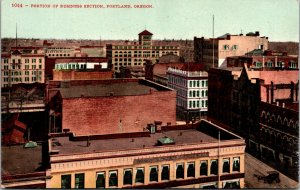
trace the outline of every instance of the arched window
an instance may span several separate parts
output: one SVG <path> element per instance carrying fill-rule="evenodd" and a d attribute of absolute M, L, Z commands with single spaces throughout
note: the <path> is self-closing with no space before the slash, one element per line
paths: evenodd
<path fill-rule="evenodd" d="M 207 165 L 207 161 L 201 161 L 200 170 L 200 176 L 203 175 L 207 176 L 207 172 L 208 166 Z"/>
<path fill-rule="evenodd" d="M 211 162 L 210 173 L 216 175 L 218 174 L 218 160 L 211 160 Z"/>

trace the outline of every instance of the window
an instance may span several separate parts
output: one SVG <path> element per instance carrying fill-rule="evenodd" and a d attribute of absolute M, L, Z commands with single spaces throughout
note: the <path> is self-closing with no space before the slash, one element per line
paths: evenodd
<path fill-rule="evenodd" d="M 203 98 L 204 96 L 204 91 L 201 91 L 201 94 Z"/>
<path fill-rule="evenodd" d="M 232 48 L 233 50 L 237 50 L 238 46 L 237 45 L 233 45 Z"/>
<path fill-rule="evenodd" d="M 123 180 L 123 184 L 126 185 L 132 185 L 132 169 L 125 169 L 124 171 Z"/>
<path fill-rule="evenodd" d="M 196 87 L 196 81 L 193 81 L 193 86 Z"/>
<path fill-rule="evenodd" d="M 32 69 L 36 69 L 36 65 L 32 65 Z"/>
<path fill-rule="evenodd" d="M 237 181 L 235 180 L 233 181 L 229 181 L 223 182 L 223 188 L 226 189 L 240 189 L 240 184 L 238 180 Z"/>
<path fill-rule="evenodd" d="M 196 97 L 196 91 L 193 91 L 193 97 Z"/>
<path fill-rule="evenodd" d="M 8 65 L 4 66 L 4 70 L 8 70 L 8 66 L 6 66 Z"/>
<path fill-rule="evenodd" d="M 144 183 L 144 168 L 137 168 L 136 171 L 136 176 L 135 183 Z"/>
<path fill-rule="evenodd" d="M 117 187 L 118 185 L 118 180 L 117 171 L 110 171 L 109 174 L 109 186 L 112 187 Z"/>
<path fill-rule="evenodd" d="M 169 180 L 169 173 L 170 175 L 169 169 L 169 165 L 163 165 L 162 168 L 161 176 L 161 180 Z"/>
<path fill-rule="evenodd" d="M 223 158 L 223 173 L 229 173 L 230 171 L 230 163 L 229 158 L 225 158 L 224 160 Z"/>
<path fill-rule="evenodd" d="M 25 65 L 25 69 L 29 69 L 29 65 Z"/>
<path fill-rule="evenodd" d="M 96 174 L 96 188 L 105 188 L 105 172 L 99 172 L 97 173 Z"/>
<path fill-rule="evenodd" d="M 211 160 L 211 164 L 210 173 L 216 175 L 218 174 L 218 161 L 216 160 Z"/>
<path fill-rule="evenodd" d="M 25 71 L 25 75 L 29 75 L 29 71 Z"/>
<path fill-rule="evenodd" d="M 61 178 L 61 188 L 64 189 L 70 189 L 71 187 L 71 175 L 70 174 L 68 175 L 62 175 Z"/>
<path fill-rule="evenodd" d="M 32 59 L 32 63 L 36 63 L 36 59 Z"/>
<path fill-rule="evenodd" d="M 184 164 L 182 163 L 178 164 L 176 164 L 176 179 L 178 179 L 182 178 L 183 180 L 184 176 Z"/>
<path fill-rule="evenodd" d="M 207 98 L 208 94 L 208 90 L 205 91 L 205 95 Z"/>
<path fill-rule="evenodd" d="M 190 87 L 192 87 L 192 81 L 190 81 Z"/>
<path fill-rule="evenodd" d="M 262 63 L 260 62 L 256 62 L 255 65 L 255 67 L 259 67 L 258 68 L 262 67 Z"/>
<path fill-rule="evenodd" d="M 200 85 L 199 83 L 201 82 L 197 81 L 197 87 L 201 86 Z"/>
<path fill-rule="evenodd" d="M 240 158 L 239 157 L 235 157 L 234 159 L 233 157 L 233 171 L 235 171 L 239 172 L 240 170 Z"/>
<path fill-rule="evenodd" d="M 192 106 L 192 101 L 189 101 L 189 108 L 193 107 Z"/>
<path fill-rule="evenodd" d="M 29 82 L 27 81 L 29 81 L 29 77 L 25 77 L 25 81 Z"/>
<path fill-rule="evenodd" d="M 158 167 L 156 166 L 150 166 L 150 182 L 158 182 Z"/>
<path fill-rule="evenodd" d="M 81 174 L 75 174 L 75 188 L 83 189 L 84 187 L 84 173 L 79 173 Z"/>
<path fill-rule="evenodd" d="M 202 87 L 206 86 L 205 85 L 205 81 L 202 81 Z"/>
<path fill-rule="evenodd" d="M 39 69 L 42 69 L 42 65 L 39 65 Z"/>
<path fill-rule="evenodd" d="M 208 80 L 204 81 L 206 82 L 206 87 L 208 87 Z"/>
<path fill-rule="evenodd" d="M 199 95 L 199 91 L 197 91 L 197 97 L 199 97 L 200 93 Z"/>
<path fill-rule="evenodd" d="M 29 63 L 29 59 L 25 59 L 25 63 Z"/>
<path fill-rule="evenodd" d="M 8 59 L 4 59 L 4 63 L 8 63 Z"/>
<path fill-rule="evenodd" d="M 228 50 L 229 49 L 229 45 L 225 45 L 223 46 L 224 50 Z"/>
<path fill-rule="evenodd" d="M 192 91 L 189 92 L 189 97 L 192 97 Z"/>
<path fill-rule="evenodd" d="M 208 167 L 207 166 L 207 161 L 201 161 L 200 168 L 200 176 L 203 175 L 207 176 Z"/>
<path fill-rule="evenodd" d="M 187 171 L 187 177 L 195 177 L 195 163 L 193 162 L 191 163 L 187 163 L 188 166 Z"/>
<path fill-rule="evenodd" d="M 273 65 L 273 63 L 269 61 L 268 63 L 267 61 L 267 67 L 272 67 Z"/>

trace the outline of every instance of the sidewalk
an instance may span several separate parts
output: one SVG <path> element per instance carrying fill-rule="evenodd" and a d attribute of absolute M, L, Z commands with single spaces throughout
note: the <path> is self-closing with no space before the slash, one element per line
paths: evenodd
<path fill-rule="evenodd" d="M 268 183 L 264 183 L 264 180 L 260 180 L 258 181 L 257 177 L 254 177 L 254 174 L 261 175 L 267 175 L 268 170 L 269 171 L 276 171 L 276 170 L 265 164 L 254 157 L 247 153 L 245 153 L 245 188 L 298 188 L 298 183 L 295 181 L 289 178 L 283 174 L 279 172 L 280 183 L 276 183 L 274 180 L 274 182 L 270 184 Z"/>

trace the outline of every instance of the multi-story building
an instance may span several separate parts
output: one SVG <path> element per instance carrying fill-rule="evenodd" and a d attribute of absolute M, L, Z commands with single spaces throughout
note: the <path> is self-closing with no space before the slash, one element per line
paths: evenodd
<path fill-rule="evenodd" d="M 119 72 L 121 66 L 143 66 L 146 64 L 146 60 L 150 59 L 155 62 L 155 60 L 164 55 L 169 54 L 179 55 L 179 51 L 180 51 L 178 46 L 166 46 L 152 45 L 152 36 L 153 34 L 146 30 L 142 31 L 144 32 L 139 33 L 139 39 L 137 43 L 136 42 L 119 45 L 115 44 L 114 45 L 110 44 L 106 45 L 106 49 L 108 61 L 114 71 Z"/>
<path fill-rule="evenodd" d="M 45 83 L 45 76 L 44 72 L 45 68 L 45 55 L 42 49 L 37 47 L 19 47 L 15 48 L 12 48 L 11 52 L 7 53 L 1 53 L 1 87 L 11 87 L 12 84 L 25 83 Z"/>
<path fill-rule="evenodd" d="M 54 47 L 55 46 L 50 46 L 48 47 L 44 47 L 45 53 L 46 56 L 49 57 L 74 57 L 75 53 L 75 49 L 71 47 L 62 47 L 58 46 Z"/>
<path fill-rule="evenodd" d="M 94 65 L 99 65 L 103 69 L 107 69 L 108 67 L 107 59 L 102 57 L 51 57 L 53 58 L 46 57 L 45 62 L 45 75 L 47 80 L 52 80 L 53 78 L 53 69 L 58 70 L 65 70 L 63 71 L 72 70 L 90 70 L 94 69 Z"/>
<path fill-rule="evenodd" d="M 50 81 L 49 86 L 49 96 L 51 113 L 51 129 L 56 129 L 53 131 L 58 131 L 69 130 L 77 135 L 109 134 L 114 133 L 121 133 L 138 132 L 143 131 L 145 126 L 155 120 L 161 121 L 164 125 L 168 123 L 171 124 L 176 124 L 176 91 L 164 86 L 142 79 L 108 79 L 104 80 L 82 80 L 60 81 Z"/>
<path fill-rule="evenodd" d="M 106 62 L 100 63 L 92 63 L 78 62 L 76 63 L 72 62 L 70 63 L 59 63 L 55 64 L 55 68 L 53 71 L 53 80 L 55 81 L 70 80 L 95 80 L 106 79 L 110 79 L 114 76 L 113 75 L 112 71 L 109 69 L 107 69 L 107 64 Z"/>
<path fill-rule="evenodd" d="M 85 45 L 87 46 L 80 46 L 80 53 L 86 55 L 88 57 L 106 57 L 106 50 L 104 46 L 91 46 Z"/>
<path fill-rule="evenodd" d="M 278 105 L 298 104 L 299 99 L 298 95 L 299 75 L 299 70 L 262 70 L 248 69 L 246 65 L 242 68 L 214 68 L 209 70 L 209 83 L 208 116 L 229 126 L 233 132 L 240 135 L 245 138 L 249 149 L 252 145 L 250 152 L 277 168 L 282 169 L 280 166 L 283 162 L 283 157 L 293 158 L 296 151 L 290 150 L 292 153 L 286 151 L 282 152 L 283 149 L 286 149 L 286 144 L 274 144 L 274 141 L 265 140 L 265 131 L 274 131 L 269 133 L 277 137 L 279 133 L 281 141 L 283 143 L 282 137 L 287 136 L 285 143 L 291 142 L 294 146 L 297 141 L 298 132 L 291 133 L 294 124 L 298 122 L 298 118 L 294 116 L 297 114 L 293 113 L 285 108 L 280 108 L 282 114 L 275 110 L 279 110 Z M 291 169 L 299 166 L 291 159 L 289 167 Z M 269 159 L 268 151 L 274 153 L 274 159 Z M 292 175 L 288 171 L 280 170 L 291 177 L 298 178 Z M 278 123 L 278 115 L 280 115 L 281 121 Z M 268 123 L 264 122 L 267 117 Z M 279 150 L 277 145 L 282 147 Z M 285 123 L 283 121 L 287 116 Z M 261 119 L 263 114 L 264 119 Z M 265 116 L 269 112 L 268 116 Z"/>
<path fill-rule="evenodd" d="M 299 108 L 298 103 L 280 103 L 272 104 L 265 102 L 261 102 L 259 114 L 260 114 L 259 123 L 259 130 L 257 130 L 255 134 L 258 138 L 252 138 L 249 143 L 249 148 L 252 153 L 271 163 L 274 166 L 280 168 L 280 170 L 287 174 L 296 180 L 298 179 L 299 159 Z"/>
<path fill-rule="evenodd" d="M 173 68 L 169 67 L 167 72 L 168 82 L 168 86 L 176 90 L 177 92 L 176 106 L 177 110 L 177 114 L 178 118 L 188 120 L 188 121 L 194 119 L 199 118 L 207 114 L 208 100 L 208 73 L 205 71 L 203 71 L 203 65 L 199 64 L 190 63 L 186 63 L 180 68 Z"/>
<path fill-rule="evenodd" d="M 268 49 L 268 37 L 260 37 L 258 32 L 253 33 L 249 33 L 245 36 L 242 34 L 238 35 L 234 35 L 226 34 L 217 38 L 204 39 L 204 37 L 200 38 L 194 37 L 194 44 L 195 62 L 204 64 L 206 69 L 214 67 L 226 66 L 226 57 L 233 56 L 239 56 L 244 55 L 249 52 L 255 49 L 259 49 L 266 50 Z"/>
<path fill-rule="evenodd" d="M 47 171 L 47 177 L 52 178 L 46 181 L 46 188 L 157 188 L 175 187 L 188 188 L 244 188 L 244 183 L 245 171 L 244 167 L 245 153 L 245 146 L 244 139 L 205 120 L 201 121 L 192 125 L 172 126 L 164 126 L 151 124 L 145 131 L 137 133 L 106 135 L 99 136 L 95 135 L 77 137 L 72 134 L 67 133 L 63 134 L 52 134 L 49 140 L 50 163 L 51 167 Z"/>
<path fill-rule="evenodd" d="M 268 50 L 264 51 L 260 49 L 257 49 L 247 53 L 246 55 L 240 56 L 227 57 L 227 67 L 243 67 L 244 63 L 247 63 L 247 67 L 252 68 L 259 69 L 257 68 L 266 69 L 274 68 L 283 69 L 281 68 L 288 69 L 298 69 L 298 56 L 288 56 L 286 52 L 276 52 Z"/>

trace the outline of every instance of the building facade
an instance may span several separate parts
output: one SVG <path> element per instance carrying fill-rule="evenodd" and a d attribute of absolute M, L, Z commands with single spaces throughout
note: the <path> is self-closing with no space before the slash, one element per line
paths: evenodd
<path fill-rule="evenodd" d="M 246 140 L 248 151 L 284 173 L 294 179 L 298 179 L 297 172 L 293 173 L 283 169 L 284 161 L 283 157 L 288 157 L 291 161 L 289 167 L 293 172 L 295 167 L 299 167 L 291 160 L 295 160 L 295 153 L 294 149 L 286 150 L 283 154 L 282 149 L 286 149 L 286 145 L 282 143 L 284 134 L 290 134 L 286 131 L 292 130 L 294 123 L 298 122 L 298 118 L 295 117 L 296 113 L 291 113 L 284 124 L 282 120 L 287 117 L 286 113 L 292 112 L 285 108 L 279 108 L 278 105 L 289 105 L 298 104 L 298 89 L 299 81 L 298 77 L 299 71 L 295 70 L 250 70 L 246 66 L 242 68 L 210 69 L 209 74 L 209 102 L 208 116 L 229 126 L 231 131 L 244 137 Z M 266 139 L 265 131 L 274 131 L 267 134 L 271 134 L 277 137 L 280 133 L 281 144 L 274 144 L 276 138 L 271 141 Z M 287 135 L 286 143 L 289 141 L 294 145 L 298 132 L 293 132 L 293 134 Z M 280 115 L 281 121 L 276 123 Z M 277 111 L 281 109 L 281 114 Z M 285 153 L 290 151 L 294 153 Z M 269 112 L 268 116 L 264 116 Z M 272 121 L 269 120 L 272 116 Z M 266 123 L 266 117 L 268 118 Z"/>
<path fill-rule="evenodd" d="M 74 57 L 75 53 L 75 49 L 71 47 L 67 47 L 55 46 L 56 47 L 52 46 L 48 46 L 50 47 L 44 47 L 45 53 L 46 56 L 50 58 L 61 57 Z"/>
<path fill-rule="evenodd" d="M 205 71 L 203 71 L 203 67 L 199 64 L 193 64 L 185 63 L 184 66 L 179 69 L 177 68 L 173 68 L 169 67 L 167 72 L 168 84 L 169 87 L 175 89 L 177 92 L 176 106 L 177 110 L 177 114 L 178 118 L 187 120 L 188 121 L 198 118 L 207 114 L 208 100 L 208 73 Z"/>
<path fill-rule="evenodd" d="M 280 69 L 298 69 L 298 57 L 296 56 L 288 56 L 286 52 L 274 52 L 269 50 L 267 51 L 263 51 L 259 49 L 260 50 L 254 50 L 250 52 L 243 56 L 239 56 L 229 57 L 226 58 L 227 62 L 227 67 L 243 67 L 244 63 L 247 63 L 247 67 L 249 68 L 262 69 L 271 69 L 275 68 Z"/>
<path fill-rule="evenodd" d="M 121 66 L 143 66 L 146 64 L 146 60 L 150 59 L 154 62 L 160 57 L 164 55 L 169 54 L 179 55 L 179 47 L 175 46 L 160 46 L 152 45 L 152 36 L 153 34 L 146 30 L 142 31 L 144 32 L 139 33 L 139 38 L 138 42 L 128 43 L 124 45 L 110 44 L 106 45 L 106 49 L 108 61 L 114 71 L 119 72 Z"/>
<path fill-rule="evenodd" d="M 260 37 L 258 32 L 253 33 L 249 33 L 245 36 L 242 34 L 238 35 L 234 35 L 226 34 L 217 38 L 211 39 L 204 39 L 204 37 L 200 38 L 194 37 L 194 42 L 195 62 L 202 63 L 204 64 L 206 69 L 213 67 L 218 67 L 222 66 L 222 67 L 227 65 L 226 61 L 226 57 L 235 56 L 239 56 L 244 55 L 249 52 L 255 49 L 259 49 L 266 50 L 268 49 L 268 37 Z"/>
<path fill-rule="evenodd" d="M 75 80 L 67 82 L 51 81 L 49 85 L 49 92 L 50 108 L 52 111 L 51 128 L 60 131 L 67 129 L 73 132 L 77 135 L 83 135 L 102 134 L 121 133 L 138 132 L 143 131 L 145 126 L 149 123 L 155 120 L 160 121 L 164 124 L 176 124 L 176 92 L 170 88 L 142 79 L 108 79 L 106 80 Z"/>
<path fill-rule="evenodd" d="M 45 68 L 45 55 L 42 49 L 37 47 L 19 47 L 17 48 L 12 48 L 11 52 L 7 53 L 1 53 L 1 88 L 6 87 L 10 87 L 14 84 L 23 83 L 45 83 L 45 76 L 44 72 Z"/>
<path fill-rule="evenodd" d="M 67 136 L 60 137 L 53 135 L 49 140 L 50 163 L 51 169 L 47 170 L 47 176 L 51 176 L 51 180 L 47 180 L 46 188 L 168 188 L 172 187 L 191 188 L 243 188 L 245 172 L 244 165 L 244 158 L 245 144 L 243 139 L 202 119 L 201 122 L 193 126 L 163 126 L 151 125 L 150 130 L 137 134 L 124 134 L 121 136 L 104 136 L 100 137 L 90 136 L 88 141 L 86 136 L 76 140 L 76 136 L 71 138 Z M 218 130 L 220 133 L 220 140 L 218 140 Z M 63 146 L 56 146 L 59 144 L 63 144 Z M 192 134 L 194 138 L 189 138 Z"/>

